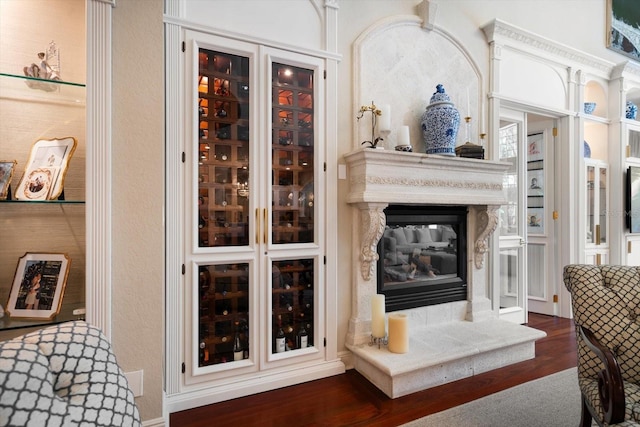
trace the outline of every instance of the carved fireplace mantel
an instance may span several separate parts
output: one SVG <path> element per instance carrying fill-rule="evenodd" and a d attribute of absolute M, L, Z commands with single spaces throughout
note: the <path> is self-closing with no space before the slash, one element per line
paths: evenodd
<path fill-rule="evenodd" d="M 350 190 L 347 199 L 348 203 L 356 205 L 360 210 L 362 228 L 361 233 L 360 268 L 362 279 L 367 280 L 371 279 L 378 256 L 376 248 L 386 226 L 386 219 L 383 211 L 390 204 L 455 205 L 467 206 L 473 209 L 475 216 L 474 263 L 476 268 L 482 268 L 485 254 L 488 248 L 488 239 L 497 226 L 499 207 L 507 202 L 503 188 L 503 177 L 510 164 L 504 162 L 372 149 L 360 149 L 343 156 L 348 166 Z"/>

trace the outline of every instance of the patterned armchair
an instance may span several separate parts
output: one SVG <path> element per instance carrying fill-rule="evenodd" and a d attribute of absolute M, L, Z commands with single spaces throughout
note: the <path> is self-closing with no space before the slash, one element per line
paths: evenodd
<path fill-rule="evenodd" d="M 578 350 L 578 376 L 582 399 L 582 413 L 581 426 L 591 426 L 592 418 L 600 425 L 640 426 L 640 268 L 627 266 L 594 265 L 567 265 L 564 269 L 564 284 L 571 294 L 574 319 L 576 327 Z"/>
<path fill-rule="evenodd" d="M 0 343 L 0 426 L 65 426 L 129 426 L 136 427 L 141 425 L 138 410 L 124 374 L 118 366 L 110 345 L 100 330 L 81 321 L 76 321 L 53 326 Z"/>

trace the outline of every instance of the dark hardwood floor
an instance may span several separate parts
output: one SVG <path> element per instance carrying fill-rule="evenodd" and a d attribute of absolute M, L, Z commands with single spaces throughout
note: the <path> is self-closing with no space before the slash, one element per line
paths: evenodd
<path fill-rule="evenodd" d="M 572 320 L 541 315 L 531 313 L 529 317 L 529 326 L 545 331 L 548 336 L 536 342 L 536 358 L 396 399 L 389 398 L 353 369 L 344 374 L 298 385 L 171 414 L 170 427 L 191 427 L 224 425 L 237 426 L 283 426 L 287 427 L 304 426 L 397 426 L 429 414 L 435 413 L 520 384 L 576 366 L 577 360 L 574 325 Z"/>

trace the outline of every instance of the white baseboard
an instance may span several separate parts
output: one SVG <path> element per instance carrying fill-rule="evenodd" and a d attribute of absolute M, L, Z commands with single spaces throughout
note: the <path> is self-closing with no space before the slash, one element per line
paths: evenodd
<path fill-rule="evenodd" d="M 345 372 L 345 366 L 339 359 L 285 372 L 269 373 L 246 381 L 214 385 L 210 387 L 189 391 L 171 396 L 165 396 L 164 403 L 164 411 L 168 414 L 205 405 L 216 403 L 236 398 L 290 386 L 343 373 Z"/>
<path fill-rule="evenodd" d="M 142 422 L 142 426 L 145 427 L 163 427 L 168 426 L 168 422 L 167 422 L 162 418 L 155 418 L 157 419 L 147 420 Z"/>

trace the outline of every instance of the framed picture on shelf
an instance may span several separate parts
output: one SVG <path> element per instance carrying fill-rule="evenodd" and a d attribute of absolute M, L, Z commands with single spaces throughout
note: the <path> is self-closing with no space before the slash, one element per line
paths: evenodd
<path fill-rule="evenodd" d="M 6 310 L 11 318 L 21 318 L 49 320 L 55 317 L 60 310 L 69 270 L 71 259 L 64 253 L 26 253 L 18 262 Z"/>
<path fill-rule="evenodd" d="M 607 20 L 606 24 L 607 32 L 607 47 L 612 50 L 629 57 L 640 62 L 640 9 L 636 1 L 622 0 L 607 0 Z"/>
<path fill-rule="evenodd" d="M 41 140 L 36 141 L 32 147 L 28 161 L 23 175 L 15 191 L 14 198 L 20 200 L 56 200 L 61 194 L 64 187 L 64 181 L 71 156 L 74 152 L 77 144 L 76 138 L 66 137 L 61 139 Z"/>
<path fill-rule="evenodd" d="M 0 200 L 7 200 L 11 194 L 10 189 L 11 180 L 17 164 L 17 160 L 9 161 L 0 160 Z"/>

